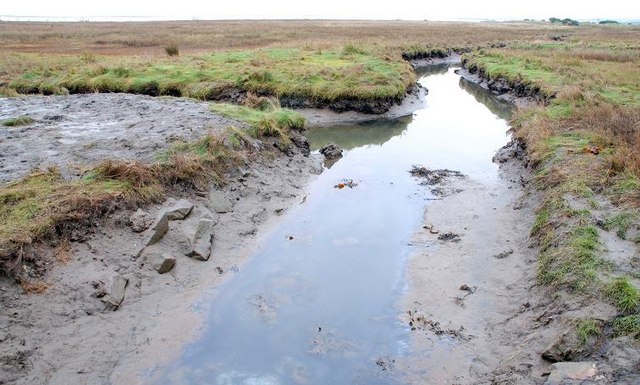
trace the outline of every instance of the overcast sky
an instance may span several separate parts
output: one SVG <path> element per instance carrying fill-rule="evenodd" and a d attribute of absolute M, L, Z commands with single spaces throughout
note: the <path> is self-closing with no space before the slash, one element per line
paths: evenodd
<path fill-rule="evenodd" d="M 182 0 L 167 2 L 148 0 L 69 1 L 65 0 L 0 0 L 0 15 L 4 16 L 69 17 L 79 18 L 133 16 L 173 19 L 253 19 L 257 18 L 272 19 L 302 18 L 355 19 L 399 19 L 424 20 L 489 19 L 497 20 L 514 19 L 546 19 L 553 17 L 580 19 L 614 19 L 635 20 L 640 19 L 640 0 L 581 1 L 543 0 L 533 0 L 526 2 L 514 0 L 443 0 L 439 1 L 423 0 L 352 1 L 344 0 L 208 0 Z"/>

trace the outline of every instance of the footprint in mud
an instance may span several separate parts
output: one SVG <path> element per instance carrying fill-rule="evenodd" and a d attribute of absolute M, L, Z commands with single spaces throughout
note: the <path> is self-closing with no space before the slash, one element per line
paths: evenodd
<path fill-rule="evenodd" d="M 396 360 L 391 358 L 387 356 L 380 356 L 376 361 L 376 365 L 381 368 L 382 371 L 391 371 L 394 369 Z"/>
<path fill-rule="evenodd" d="M 261 294 L 255 294 L 249 297 L 249 302 L 252 306 L 257 312 L 266 322 L 270 323 L 274 323 L 276 319 L 277 315 L 277 309 L 276 305 L 267 299 L 266 297 Z"/>
<path fill-rule="evenodd" d="M 466 335 L 464 326 L 460 326 L 458 329 L 443 329 L 438 321 L 430 320 L 416 310 L 412 311 L 410 310 L 407 312 L 410 318 L 409 325 L 412 331 L 419 331 L 430 332 L 439 337 L 445 337 L 447 336 L 459 341 L 465 342 L 471 340 L 471 336 Z"/>
<path fill-rule="evenodd" d="M 461 297 L 456 296 L 454 299 L 455 304 L 459 306 L 464 308 L 465 306 L 464 299 L 465 301 L 466 297 L 472 294 L 477 290 L 477 286 L 470 286 L 466 284 L 462 284 L 459 289 L 460 290 L 468 292 Z"/>
<path fill-rule="evenodd" d="M 351 341 L 338 335 L 336 332 L 319 327 L 316 332 L 312 340 L 311 347 L 307 352 L 311 354 L 324 356 L 329 354 L 341 356 L 347 356 L 353 354 L 357 349 L 357 345 Z"/>

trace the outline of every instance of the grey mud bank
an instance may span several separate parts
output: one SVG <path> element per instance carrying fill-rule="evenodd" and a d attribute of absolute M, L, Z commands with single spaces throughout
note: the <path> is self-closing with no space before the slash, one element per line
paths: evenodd
<path fill-rule="evenodd" d="M 318 159 L 307 156 L 309 149 L 295 147 L 286 155 L 275 151 L 257 152 L 249 162 L 231 172 L 223 189 L 171 196 L 161 205 L 145 207 L 137 212 L 122 210 L 88 228 L 73 232 L 66 263 L 53 264 L 43 279 L 50 287 L 42 294 L 27 294 L 7 276 L 0 279 L 0 384 L 79 384 L 132 383 L 114 376 L 114 370 L 125 368 L 130 364 L 153 366 L 180 349 L 182 342 L 192 337 L 201 321 L 191 308 L 203 291 L 239 271 L 263 234 L 278 222 L 283 214 L 302 201 L 307 181 L 322 169 Z M 210 112 L 206 103 L 183 99 L 161 98 L 121 94 L 89 94 L 68 96 L 28 97 L 0 99 L 0 117 L 31 114 L 34 121 L 31 125 L 0 130 L 0 181 L 17 178 L 34 168 L 56 165 L 70 178 L 83 171 L 79 168 L 107 158 L 132 158 L 151 160 L 174 139 L 191 140 L 231 125 L 243 125 Z M 209 255 L 189 258 L 198 236 L 198 229 L 206 225 L 212 226 L 213 246 Z M 157 218 L 174 209 L 177 204 L 189 209 L 167 223 L 154 226 Z M 168 273 L 158 274 L 157 258 L 174 259 L 175 265 Z M 144 248 L 153 236 L 159 241 L 152 246 Z M 39 252 L 53 254 L 45 246 Z"/>

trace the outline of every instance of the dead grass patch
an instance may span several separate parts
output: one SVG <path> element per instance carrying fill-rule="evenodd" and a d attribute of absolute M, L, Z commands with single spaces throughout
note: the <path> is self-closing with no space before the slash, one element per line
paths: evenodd
<path fill-rule="evenodd" d="M 209 133 L 196 141 L 174 145 L 165 160 L 148 164 L 135 160 L 105 160 L 91 169 L 81 179 L 65 180 L 56 168 L 33 172 L 22 179 L 10 182 L 0 186 L 0 272 L 7 274 L 17 274 L 22 265 L 42 257 L 40 253 L 32 252 L 34 245 L 47 240 L 61 240 L 52 256 L 60 263 L 69 259 L 68 235 L 79 226 L 88 225 L 95 220 L 113 211 L 116 206 L 130 206 L 151 203 L 163 199 L 166 191 L 180 185 L 189 188 L 205 189 L 210 182 L 222 183 L 224 171 L 242 159 L 242 154 L 226 146 L 222 139 Z"/>
<path fill-rule="evenodd" d="M 23 290 L 27 293 L 32 294 L 40 294 L 44 292 L 50 288 L 51 284 L 41 280 L 21 280 L 20 285 Z"/>

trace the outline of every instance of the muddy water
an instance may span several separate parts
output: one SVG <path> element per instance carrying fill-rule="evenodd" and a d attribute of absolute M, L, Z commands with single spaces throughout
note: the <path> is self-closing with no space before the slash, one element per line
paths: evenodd
<path fill-rule="evenodd" d="M 464 82 L 448 67 L 434 67 L 422 72 L 421 82 L 429 89 L 426 107 L 403 119 L 312 129 L 308 135 L 314 148 L 332 141 L 346 149 L 343 158 L 313 181 L 304 203 L 291 209 L 278 227 L 265 236 L 253 258 L 223 285 L 206 295 L 199 308 L 207 320 L 198 340 L 185 347 L 179 359 L 168 368 L 151 374 L 155 384 L 399 384 L 392 369 L 396 358 L 408 354 L 409 329 L 398 320 L 398 303 L 405 285 L 403 274 L 407 255 L 412 252 L 411 235 L 419 228 L 424 208 L 434 197 L 407 172 L 415 164 L 459 170 L 471 178 L 490 184 L 498 181 L 497 166 L 491 162 L 492 155 L 508 140 L 506 135 L 508 107 L 489 97 L 484 91 Z M 340 189 L 333 186 L 351 179 L 354 186 Z"/>

